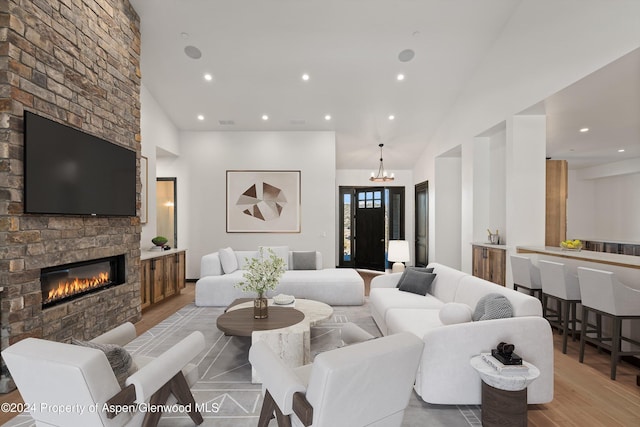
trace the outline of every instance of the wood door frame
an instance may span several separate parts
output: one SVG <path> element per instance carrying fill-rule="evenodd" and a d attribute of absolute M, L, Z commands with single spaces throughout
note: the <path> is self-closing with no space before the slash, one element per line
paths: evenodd
<path fill-rule="evenodd" d="M 350 194 L 352 206 L 351 217 L 351 232 L 355 233 L 355 216 L 356 191 L 366 189 L 377 189 L 382 188 L 384 193 L 383 197 L 385 205 L 385 210 L 388 210 L 391 203 L 387 203 L 386 197 L 392 194 L 395 189 L 401 195 L 400 224 L 400 239 L 405 239 L 406 205 L 406 192 L 404 186 L 339 186 L 339 223 L 338 250 L 339 256 L 338 267 L 343 267 L 356 268 L 355 240 L 353 234 L 351 241 L 351 252 L 349 261 L 345 261 L 344 256 L 344 251 L 345 247 L 344 240 L 344 225 L 343 220 L 345 212 L 344 202 L 344 194 Z M 385 211 L 385 227 L 389 226 L 388 222 L 389 218 Z M 385 243 L 385 253 L 386 251 L 386 242 Z M 384 238 L 388 239 L 388 235 Z"/>

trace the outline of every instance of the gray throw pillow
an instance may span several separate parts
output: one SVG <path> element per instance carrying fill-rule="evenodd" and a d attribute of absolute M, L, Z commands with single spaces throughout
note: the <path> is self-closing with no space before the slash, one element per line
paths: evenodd
<path fill-rule="evenodd" d="M 398 283 L 399 290 L 413 293 L 421 295 L 426 295 L 430 291 L 432 283 L 436 276 L 436 274 L 417 271 L 412 269 L 406 269 Z"/>
<path fill-rule="evenodd" d="M 293 266 L 292 270 L 316 270 L 316 251 L 292 251 L 292 260 Z"/>
<path fill-rule="evenodd" d="M 407 270 L 412 270 L 423 273 L 433 273 L 434 269 L 433 267 L 426 268 L 424 267 L 406 267 L 404 272 L 403 273 L 396 286 L 398 289 L 400 284 L 403 280 L 404 274 L 405 274 Z"/>
<path fill-rule="evenodd" d="M 100 350 L 104 352 L 118 382 L 121 388 L 124 388 L 126 379 L 136 371 L 137 371 L 137 367 L 131 356 L 123 347 L 113 344 L 101 344 L 88 341 L 83 341 L 75 339 L 72 339 L 71 344 Z"/>
<path fill-rule="evenodd" d="M 473 316 L 473 321 L 488 320 L 513 317 L 513 308 L 508 298 L 503 295 L 496 293 L 492 293 L 486 295 L 479 300 L 476 306 Z"/>

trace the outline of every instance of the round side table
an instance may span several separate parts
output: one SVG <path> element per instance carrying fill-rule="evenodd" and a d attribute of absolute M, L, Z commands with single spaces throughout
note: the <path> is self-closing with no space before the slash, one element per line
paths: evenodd
<path fill-rule="evenodd" d="M 540 375 L 539 369 L 528 362 L 522 362 L 530 369 L 524 374 L 503 374 L 487 363 L 479 355 L 473 357 L 470 361 L 471 366 L 478 372 L 482 380 L 482 401 L 481 414 L 483 427 L 502 427 L 507 426 L 514 427 L 527 426 L 527 386 Z"/>

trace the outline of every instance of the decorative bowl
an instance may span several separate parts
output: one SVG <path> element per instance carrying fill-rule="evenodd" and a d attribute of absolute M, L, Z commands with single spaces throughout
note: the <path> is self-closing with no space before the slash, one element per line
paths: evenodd
<path fill-rule="evenodd" d="M 286 305 L 290 304 L 294 302 L 295 298 L 293 295 L 279 294 L 275 296 L 274 295 L 273 300 L 274 304 L 281 305 Z"/>

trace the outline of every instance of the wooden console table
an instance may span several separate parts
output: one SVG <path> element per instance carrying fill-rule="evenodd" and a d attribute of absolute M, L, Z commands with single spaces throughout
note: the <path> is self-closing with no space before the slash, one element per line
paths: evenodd
<path fill-rule="evenodd" d="M 186 276 L 185 263 L 186 251 L 181 249 L 172 249 L 165 251 L 143 251 L 141 255 L 141 278 L 140 282 L 141 306 L 143 310 L 161 302 L 170 297 L 180 294 L 181 290 L 185 288 L 186 284 Z"/>

